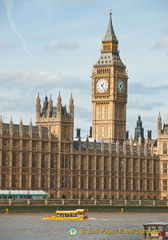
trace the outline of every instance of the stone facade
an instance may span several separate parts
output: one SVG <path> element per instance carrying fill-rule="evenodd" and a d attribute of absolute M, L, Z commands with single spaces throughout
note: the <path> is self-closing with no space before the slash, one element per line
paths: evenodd
<path fill-rule="evenodd" d="M 50 198 L 78 198 L 123 199 L 134 199 L 159 198 L 160 194 L 159 183 L 160 174 L 159 169 L 160 162 L 158 157 L 153 155 L 147 143 L 143 146 L 139 144 L 134 145 L 132 140 L 128 143 L 119 144 L 119 142 L 113 143 L 109 143 L 90 138 L 84 140 L 79 137 L 72 142 L 64 140 L 59 141 L 58 136 L 51 133 L 49 128 L 38 126 L 40 127 L 30 125 L 28 126 L 23 125 L 21 121 L 19 125 L 14 125 L 11 119 L 9 124 L 3 123 L 1 119 L 0 126 L 0 189 L 5 190 L 43 190 L 48 192 Z"/>
<path fill-rule="evenodd" d="M 160 183 L 161 199 L 168 199 L 168 124 L 164 124 L 162 127 L 162 119 L 160 113 L 159 113 L 157 125 L 157 145 L 154 150 L 155 154 L 159 156 L 160 160 Z"/>

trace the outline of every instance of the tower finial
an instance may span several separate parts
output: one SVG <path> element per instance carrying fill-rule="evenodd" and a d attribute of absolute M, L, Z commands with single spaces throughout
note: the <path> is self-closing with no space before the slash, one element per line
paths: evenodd
<path fill-rule="evenodd" d="M 112 15 L 112 5 L 110 5 L 110 15 Z"/>

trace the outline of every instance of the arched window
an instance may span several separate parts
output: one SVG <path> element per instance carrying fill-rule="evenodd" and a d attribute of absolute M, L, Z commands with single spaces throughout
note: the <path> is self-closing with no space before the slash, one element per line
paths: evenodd
<path fill-rule="evenodd" d="M 167 154 L 167 143 L 165 142 L 163 142 L 163 154 Z"/>

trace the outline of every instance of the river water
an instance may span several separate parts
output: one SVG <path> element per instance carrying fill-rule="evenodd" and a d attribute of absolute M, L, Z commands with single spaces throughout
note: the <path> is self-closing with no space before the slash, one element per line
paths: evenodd
<path fill-rule="evenodd" d="M 115 240 L 142 240 L 142 235 L 139 231 L 143 229 L 143 224 L 153 222 L 168 222 L 168 213 L 111 213 L 89 213 L 89 219 L 84 221 L 64 220 L 43 220 L 43 217 L 48 216 L 53 214 L 10 214 L 6 215 L 4 214 L 0 214 L 0 240 L 38 240 L 36 239 L 45 240 L 90 240 L 102 240 L 106 239 Z M 70 235 L 70 228 L 75 227 L 78 233 L 74 236 Z"/>

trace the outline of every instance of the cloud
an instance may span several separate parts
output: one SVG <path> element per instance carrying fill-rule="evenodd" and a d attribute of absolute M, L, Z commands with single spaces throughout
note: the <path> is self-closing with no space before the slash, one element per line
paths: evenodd
<path fill-rule="evenodd" d="M 21 91 L 25 91 L 25 87 L 27 89 L 35 89 L 35 90 L 39 89 L 44 88 L 47 90 L 52 88 L 67 89 L 72 90 L 77 89 L 84 92 L 88 92 L 89 90 L 90 84 L 87 82 L 82 82 L 80 78 L 72 76 L 71 77 L 67 77 L 62 74 L 58 72 L 40 71 L 31 71 L 19 69 L 10 70 L 8 69 L 0 68 L 0 82 L 1 88 L 7 88 L 14 89 L 18 88 L 23 90 Z"/>
<path fill-rule="evenodd" d="M 45 48 L 44 49 L 52 51 L 53 50 L 65 49 L 68 50 L 74 50 L 78 48 L 79 46 L 78 44 L 73 42 L 69 42 L 63 41 L 57 38 L 56 38 L 52 40 L 45 46 Z"/>
<path fill-rule="evenodd" d="M 134 94 L 146 95 L 147 94 L 149 95 L 150 93 L 150 95 L 158 93 L 159 91 L 168 90 L 168 85 L 162 85 L 154 87 L 148 87 L 141 83 L 129 83 L 129 93 Z"/>
<path fill-rule="evenodd" d="M 90 121 L 91 120 L 92 112 L 93 111 L 89 110 L 88 109 L 81 106 L 76 105 L 75 108 L 75 118 L 84 119 L 86 121 Z"/>
<path fill-rule="evenodd" d="M 168 35 L 167 35 L 163 37 L 151 48 L 154 49 L 163 49 L 168 48 Z"/>
<path fill-rule="evenodd" d="M 7 112 L 11 111 L 16 112 L 25 112 L 34 110 L 35 102 L 35 96 L 34 99 L 30 96 L 26 96 L 26 93 L 25 95 L 11 96 L 2 96 L 0 97 L 1 109 L 0 107 L 1 112 Z"/>
<path fill-rule="evenodd" d="M 143 100 L 140 101 L 136 100 L 137 101 L 133 100 L 135 101 L 129 101 L 128 106 L 129 109 L 141 110 L 145 110 L 149 111 L 154 110 L 158 107 L 160 107 L 164 106 L 164 104 L 160 102 L 150 102 Z"/>
<path fill-rule="evenodd" d="M 12 0 L 2 0 L 2 1 L 4 4 L 6 8 L 7 17 L 11 28 L 14 33 L 20 40 L 22 44 L 22 48 L 27 55 L 30 56 L 31 56 L 31 54 L 28 48 L 27 43 L 25 38 L 17 29 L 12 16 L 12 12 L 13 4 Z"/>

